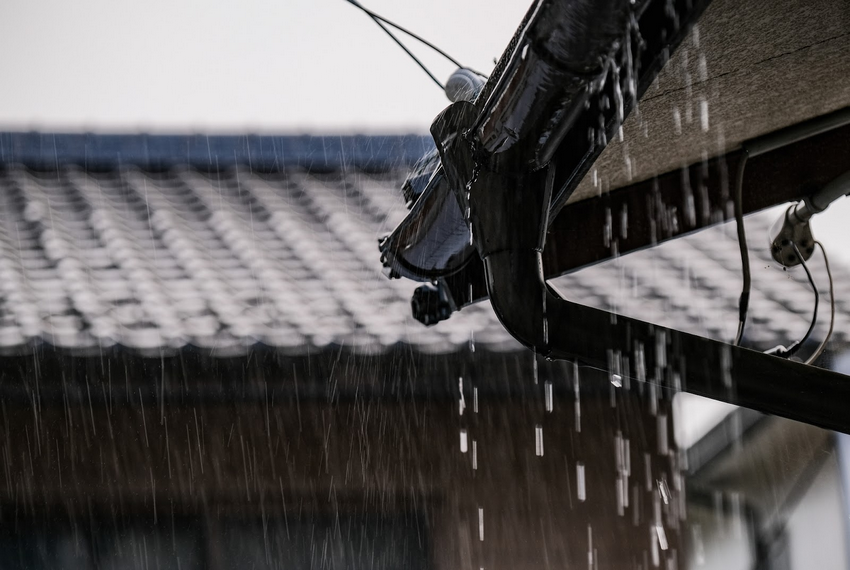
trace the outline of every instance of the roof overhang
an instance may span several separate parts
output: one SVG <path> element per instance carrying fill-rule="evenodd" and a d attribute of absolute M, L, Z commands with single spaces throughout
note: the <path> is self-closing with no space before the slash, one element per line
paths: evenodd
<path fill-rule="evenodd" d="M 463 271 L 444 277 L 441 288 L 455 307 L 489 296 L 502 323 L 521 343 L 553 359 L 575 358 L 609 370 L 616 386 L 626 377 L 649 378 L 660 387 L 687 391 L 841 431 L 850 430 L 841 410 L 848 384 L 844 376 L 747 349 L 694 336 L 570 303 L 545 284 L 545 279 L 716 224 L 731 217 L 732 175 L 749 155 L 754 159 L 742 180 L 744 213 L 802 197 L 845 171 L 850 152 L 847 136 L 850 100 L 843 46 L 850 38 L 837 23 L 846 20 L 850 11 L 840 0 L 830 0 L 815 14 L 800 3 L 729 5 L 720 0 L 706 15 L 704 30 L 690 30 L 708 3 L 645 1 L 631 11 L 640 34 L 627 33 L 623 43 L 612 43 L 615 61 L 583 91 L 549 81 L 551 62 L 535 53 L 543 72 L 527 71 L 526 53 L 541 49 L 540 13 L 559 10 L 557 1 L 536 3 L 489 84 L 475 103 L 457 103 L 439 115 L 432 128 L 445 171 L 469 222 L 481 263 L 475 258 Z M 550 102 L 532 88 L 563 90 L 573 103 L 551 115 L 565 122 L 551 129 L 542 118 L 536 127 L 516 129 L 502 111 L 514 104 L 519 115 L 526 113 L 518 100 Z M 688 33 L 692 34 L 660 78 L 655 77 Z M 636 59 L 637 89 L 622 87 Z M 646 93 L 646 103 L 623 124 L 623 118 Z M 505 132 L 495 136 L 492 115 Z M 551 155 L 553 132 L 562 137 Z M 516 151 L 517 140 L 525 140 L 528 148 Z M 776 43 L 777 30 L 788 36 Z M 612 4 L 613 15 L 624 6 Z"/>

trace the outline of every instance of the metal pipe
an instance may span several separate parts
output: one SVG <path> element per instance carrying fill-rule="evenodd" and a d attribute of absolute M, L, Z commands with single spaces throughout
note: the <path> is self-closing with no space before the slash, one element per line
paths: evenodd
<path fill-rule="evenodd" d="M 476 137 L 484 152 L 493 155 L 507 154 L 502 161 L 537 169 L 546 165 L 559 145 L 574 116 L 588 96 L 592 83 L 605 73 L 607 63 L 627 34 L 630 12 L 638 8 L 623 0 L 555 0 L 540 2 L 512 55 L 491 96 L 484 103 L 476 128 Z"/>
<path fill-rule="evenodd" d="M 832 202 L 846 195 L 850 195 L 850 171 L 847 171 L 829 183 L 817 192 L 806 198 L 794 208 L 793 214 L 800 223 L 805 223 L 814 215 L 827 209 Z"/>
<path fill-rule="evenodd" d="M 516 224 L 491 240 L 497 247 L 482 253 L 491 303 L 502 324 L 521 343 L 547 358 L 576 360 L 608 371 L 613 384 L 618 387 L 645 384 L 664 390 L 683 391 L 850 434 L 850 417 L 846 412 L 846 403 L 850 397 L 850 377 L 748 349 L 670 329 L 573 303 L 564 299 L 546 283 L 543 275 L 540 248 L 531 240 L 545 232 L 545 227 L 526 227 Z M 551 176 L 544 179 L 524 179 L 524 193 L 544 199 L 551 193 Z M 487 193 L 515 195 L 517 191 L 508 178 L 490 177 Z M 501 219 L 508 213 L 489 209 L 482 212 L 479 226 L 484 233 L 493 224 L 486 218 Z M 494 198 L 487 202 L 489 206 L 510 205 L 510 199 Z M 545 215 L 531 221 L 545 224 Z M 550 186 L 533 188 L 534 183 Z"/>
<path fill-rule="evenodd" d="M 753 158 L 791 144 L 810 138 L 850 123 L 850 108 L 844 108 L 829 114 L 823 115 L 807 121 L 793 125 L 748 141 L 744 145 L 750 158 Z"/>

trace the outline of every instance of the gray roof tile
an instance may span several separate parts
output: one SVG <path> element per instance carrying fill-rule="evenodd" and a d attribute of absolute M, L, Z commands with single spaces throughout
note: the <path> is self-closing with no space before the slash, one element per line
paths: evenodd
<path fill-rule="evenodd" d="M 425 353 L 478 349 L 509 352 L 519 347 L 500 325 L 488 303 L 470 307 L 433 328 L 425 328 L 410 317 L 409 301 L 415 283 L 387 279 L 381 274 L 376 238 L 394 227 L 407 213 L 399 189 L 407 170 L 393 167 L 376 172 L 345 166 L 320 174 L 295 167 L 272 173 L 252 172 L 245 164 L 211 173 L 178 165 L 164 171 L 149 171 L 131 165 L 99 172 L 61 164 L 48 171 L 8 165 L 0 167 L 0 351 L 24 350 L 40 341 L 85 352 L 118 345 L 143 352 L 197 346 L 220 355 L 240 354 L 257 343 L 293 353 L 343 347 L 356 352 L 375 353 L 403 344 Z M 565 276 L 554 281 L 569 299 L 699 334 L 729 340 L 735 333 L 740 266 L 734 231 L 724 226 Z M 791 342 L 806 330 L 813 300 L 801 271 L 785 273 L 770 266 L 763 256 L 769 215 L 749 219 L 755 283 L 747 335 L 752 343 L 764 347 Z M 844 268 L 836 268 L 839 305 L 847 313 L 850 283 Z M 838 312 L 836 336 L 847 342 L 848 318 Z M 814 263 L 817 279 L 826 300 L 826 279 L 819 262 Z M 825 328 L 827 309 L 822 307 L 819 332 Z"/>

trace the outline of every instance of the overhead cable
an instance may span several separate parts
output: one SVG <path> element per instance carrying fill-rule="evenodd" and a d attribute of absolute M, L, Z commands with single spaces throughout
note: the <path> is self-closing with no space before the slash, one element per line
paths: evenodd
<path fill-rule="evenodd" d="M 445 90 L 445 87 L 431 72 L 384 24 L 390 26 L 416 40 L 439 54 L 458 67 L 468 69 L 459 62 L 437 46 L 411 31 L 380 15 L 372 11 L 365 7 L 356 0 L 345 0 L 361 10 L 372 18 L 375 23 L 397 43 L 419 66 L 441 90 Z M 483 76 L 484 75 L 470 69 L 470 71 Z"/>

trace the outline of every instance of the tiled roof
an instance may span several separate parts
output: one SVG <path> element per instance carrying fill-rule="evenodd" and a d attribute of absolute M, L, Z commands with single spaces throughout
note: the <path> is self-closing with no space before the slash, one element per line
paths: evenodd
<path fill-rule="evenodd" d="M 429 329 L 411 319 L 409 305 L 414 283 L 382 276 L 376 239 L 394 227 L 406 212 L 399 189 L 412 157 L 373 159 L 363 160 L 300 161 L 291 157 L 263 170 L 246 160 L 214 161 L 199 167 L 156 161 L 161 168 L 140 167 L 127 157 L 109 167 L 101 152 L 97 171 L 72 158 L 27 161 L 36 166 L 0 162 L 0 351 L 22 353 L 44 342 L 72 352 L 93 353 L 115 346 L 147 353 L 172 352 L 191 345 L 231 356 L 258 344 L 300 354 L 341 347 L 371 353 L 406 345 L 423 352 L 452 352 L 474 346 L 493 351 L 517 350 L 518 344 L 504 331 L 487 303 L 470 307 Z M 734 233 L 717 228 L 563 277 L 555 282 L 568 298 L 700 334 L 729 340 L 734 334 L 740 268 Z M 761 260 L 768 216 L 750 220 L 755 282 L 748 337 L 761 347 L 790 342 L 802 335 L 810 317 L 812 296 L 800 270 L 792 278 Z M 836 337 L 847 341 L 850 280 L 836 267 L 839 305 Z M 815 272 L 825 294 L 825 275 Z"/>
<path fill-rule="evenodd" d="M 251 174 L 244 166 L 212 174 L 180 167 L 159 174 L 128 167 L 105 173 L 88 172 L 74 165 L 43 172 L 8 166 L 0 174 L 0 347 L 9 350 L 40 342 L 89 352 L 116 344 L 139 350 L 176 349 L 190 344 L 230 355 L 257 343 L 297 352 L 342 345 L 370 352 L 405 342 L 423 351 L 450 351 L 469 342 L 471 331 L 477 331 L 480 343 L 501 345 L 511 340 L 487 309 L 479 306 L 436 328 L 426 329 L 410 317 L 410 299 L 415 283 L 386 279 L 381 273 L 376 239 L 405 214 L 398 188 L 405 170 L 373 174 L 355 170 L 319 175 L 296 169 L 274 174 Z"/>

